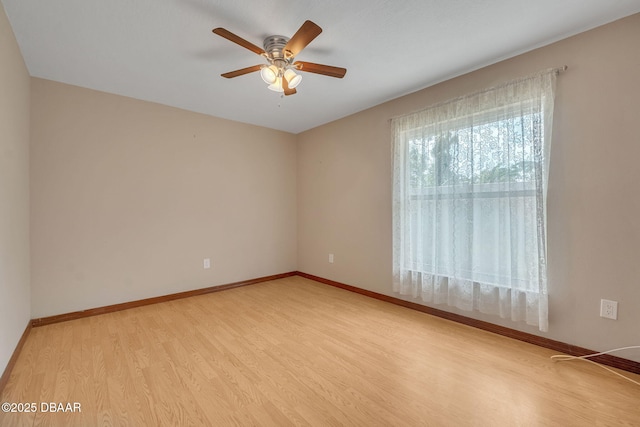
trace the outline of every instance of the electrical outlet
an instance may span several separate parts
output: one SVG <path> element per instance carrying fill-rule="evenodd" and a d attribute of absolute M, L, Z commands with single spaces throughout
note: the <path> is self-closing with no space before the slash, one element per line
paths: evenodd
<path fill-rule="evenodd" d="M 211 262 L 210 258 L 205 258 L 203 262 L 203 268 L 206 269 L 210 269 L 211 267 Z"/>
<path fill-rule="evenodd" d="M 608 318 L 610 319 L 617 320 L 618 302 L 609 300 L 601 299 L 600 316 L 604 318 Z"/>
<path fill-rule="evenodd" d="M 334 254 L 329 254 L 328 258 L 328 262 L 330 263 L 334 263 Z"/>

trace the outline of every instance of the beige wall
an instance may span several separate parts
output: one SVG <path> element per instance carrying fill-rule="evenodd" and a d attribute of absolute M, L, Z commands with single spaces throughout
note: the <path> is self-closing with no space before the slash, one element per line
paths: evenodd
<path fill-rule="evenodd" d="M 33 317 L 47 316 L 292 271 L 296 269 L 296 135 L 206 116 L 160 105 L 34 78 L 31 86 L 32 306 Z M 203 258 L 212 258 L 212 269 L 203 269 Z"/>
<path fill-rule="evenodd" d="M 637 129 L 640 116 L 640 14 L 630 17 L 381 105 L 301 134 L 298 141 L 298 270 L 391 296 L 391 167 L 389 118 L 545 68 L 568 65 L 569 69 L 558 80 L 548 202 L 550 325 L 547 337 L 597 350 L 640 344 L 640 199 L 637 195 L 640 181 L 640 134 Z M 619 301 L 619 321 L 599 318 L 600 298 Z M 437 306 L 441 308 L 537 334 L 537 329 L 487 316 Z M 640 351 L 630 351 L 619 355 L 640 361 Z M 335 264 L 327 263 L 328 253 L 335 253 Z"/>
<path fill-rule="evenodd" d="M 30 78 L 4 10 L 0 3 L 0 376 L 4 370 L 30 318 L 30 276 L 29 253 L 29 90 Z"/>

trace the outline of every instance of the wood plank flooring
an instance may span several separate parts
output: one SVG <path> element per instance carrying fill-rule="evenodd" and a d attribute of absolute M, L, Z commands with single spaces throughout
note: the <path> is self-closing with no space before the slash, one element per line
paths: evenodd
<path fill-rule="evenodd" d="M 298 277 L 294 277 L 32 329 L 3 393 L 0 402 L 37 403 L 36 413 L 0 413 L 0 426 L 90 426 L 94 425 L 151 426 L 315 425 L 320 426 L 640 426 L 640 388 L 585 362 L 553 362 L 549 358 L 555 352 Z M 82 412 L 41 412 L 41 403 L 80 403 Z M 638 381 L 640 375 L 624 373 Z"/>

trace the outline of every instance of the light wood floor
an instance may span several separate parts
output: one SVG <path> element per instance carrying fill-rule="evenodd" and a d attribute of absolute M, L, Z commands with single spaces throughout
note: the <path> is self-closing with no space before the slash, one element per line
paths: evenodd
<path fill-rule="evenodd" d="M 140 426 L 225 425 L 408 426 L 596 426 L 640 425 L 640 388 L 585 362 L 554 362 L 548 359 L 554 352 L 297 277 L 291 278 L 32 329 L 0 400 L 0 402 L 80 402 L 82 413 L 0 413 L 0 425 L 113 425 Z M 640 375 L 627 374 L 639 381 Z"/>

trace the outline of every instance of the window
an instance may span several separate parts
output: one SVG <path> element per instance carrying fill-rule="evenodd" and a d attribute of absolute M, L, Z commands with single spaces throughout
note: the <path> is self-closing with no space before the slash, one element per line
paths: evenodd
<path fill-rule="evenodd" d="M 547 328 L 546 240 L 546 192 L 553 108 L 553 90 L 556 72 L 550 71 L 438 105 L 417 113 L 393 119 L 394 175 L 394 265 L 394 291 L 437 304 L 444 303 L 465 310 L 475 310 L 533 324 L 543 331 Z"/>

